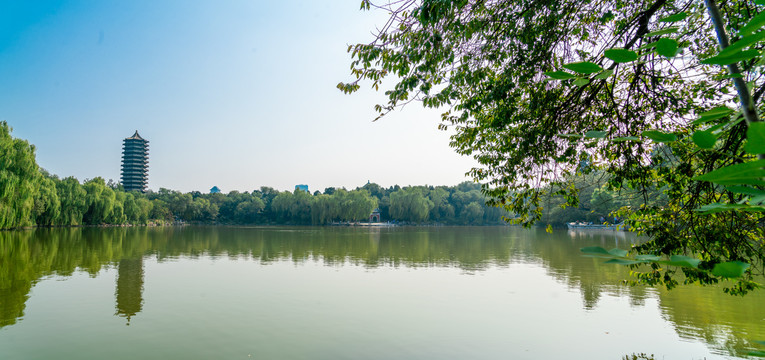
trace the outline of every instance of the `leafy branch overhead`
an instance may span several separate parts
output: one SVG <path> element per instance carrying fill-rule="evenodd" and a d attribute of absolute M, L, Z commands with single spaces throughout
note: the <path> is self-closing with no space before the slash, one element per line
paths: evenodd
<path fill-rule="evenodd" d="M 352 81 L 337 85 L 342 91 L 353 92 L 363 83 L 385 90 L 385 101 L 375 107 L 381 115 L 414 101 L 443 110 L 439 127 L 455 129 L 450 144 L 460 154 L 473 156 L 479 165 L 467 172 L 482 185 L 491 205 L 502 207 L 520 216 L 515 221 L 530 227 L 548 210 L 543 200 L 555 195 L 566 200 L 562 206 L 579 207 L 577 179 L 595 170 L 607 173 L 608 190 L 642 193 L 644 202 L 618 211 L 632 229 L 648 236 L 649 240 L 633 250 L 639 254 L 694 257 L 707 264 L 739 261 L 750 265 L 740 284 L 763 272 L 765 225 L 761 163 L 755 162 L 765 154 L 765 131 L 758 119 L 765 87 L 762 52 L 765 47 L 765 5 L 742 0 L 726 1 L 719 6 L 712 0 L 701 2 L 690 0 L 594 1 L 566 0 L 554 2 L 530 1 L 422 0 L 376 4 L 365 0 L 363 9 L 386 11 L 391 15 L 370 43 L 350 45 Z M 692 281 L 715 283 L 714 273 L 695 273 Z M 649 194 L 659 192 L 666 195 L 662 203 L 649 202 Z"/>

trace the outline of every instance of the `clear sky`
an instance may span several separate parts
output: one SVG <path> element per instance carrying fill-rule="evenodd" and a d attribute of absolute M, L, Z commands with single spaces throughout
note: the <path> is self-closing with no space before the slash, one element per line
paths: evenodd
<path fill-rule="evenodd" d="M 0 0 L 0 117 L 13 127 L 13 136 L 26 139 L 36 146 L 39 166 L 62 177 L 74 176 L 81 180 L 98 176 L 119 181 L 122 140 L 137 131 L 150 142 L 149 188 L 207 192 L 215 184 L 225 192 L 233 190 L 250 191 L 264 185 L 290 191 L 297 184 L 308 184 L 311 191 L 331 186 L 354 188 L 370 181 L 383 185 L 453 185 L 469 179 L 464 175 L 475 163 L 471 158 L 459 156 L 448 146 L 450 133 L 437 130 L 439 111 L 427 110 L 415 103 L 374 123 L 373 105 L 384 100 L 384 93 L 371 91 L 366 83 L 358 94 L 346 95 L 335 88 L 337 82 L 350 80 L 348 45 L 372 40 L 371 31 L 385 20 L 385 13 L 358 11 L 360 0 L 302 1 L 204 1 L 143 1 L 34 1 Z"/>

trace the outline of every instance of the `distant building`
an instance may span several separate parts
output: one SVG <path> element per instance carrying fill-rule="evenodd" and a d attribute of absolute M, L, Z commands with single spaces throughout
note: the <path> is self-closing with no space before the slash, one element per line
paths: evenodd
<path fill-rule="evenodd" d="M 123 144 L 121 182 L 126 191 L 136 191 L 145 192 L 148 181 L 148 145 L 149 141 L 142 138 L 136 130 L 133 136 L 124 139 Z"/>
<path fill-rule="evenodd" d="M 373 210 L 369 217 L 369 222 L 380 222 L 380 214 L 381 216 L 380 210 L 381 209 L 377 208 Z"/>
<path fill-rule="evenodd" d="M 217 186 L 213 186 L 210 190 L 211 195 L 212 194 L 221 193 L 221 191 Z"/>
<path fill-rule="evenodd" d="M 300 190 L 311 193 L 310 192 L 308 186 L 309 185 L 301 184 L 300 184 L 295 186 L 295 190 Z"/>

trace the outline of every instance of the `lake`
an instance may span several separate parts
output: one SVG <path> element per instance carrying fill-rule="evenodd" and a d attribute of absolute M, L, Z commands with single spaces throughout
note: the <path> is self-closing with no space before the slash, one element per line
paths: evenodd
<path fill-rule="evenodd" d="M 628 247 L 637 240 L 631 233 L 554 231 L 508 227 L 405 227 L 381 228 L 299 227 L 185 227 L 84 228 L 46 229 L 0 232 L 0 358 L 5 359 L 566 359 L 619 359 L 630 353 L 654 354 L 656 359 L 720 359 L 742 357 L 754 347 L 751 340 L 765 340 L 765 290 L 742 297 L 726 296 L 719 287 L 682 286 L 672 289 L 624 286 L 622 280 L 631 279 L 628 268 L 581 255 L 581 246 Z"/>

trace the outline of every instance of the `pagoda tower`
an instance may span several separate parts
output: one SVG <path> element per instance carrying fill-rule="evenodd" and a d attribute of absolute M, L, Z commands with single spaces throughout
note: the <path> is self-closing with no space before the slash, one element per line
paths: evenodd
<path fill-rule="evenodd" d="M 149 141 L 142 138 L 136 130 L 133 136 L 124 139 L 123 144 L 121 181 L 125 191 L 138 191 L 143 192 L 146 190 L 148 179 L 148 145 Z"/>

